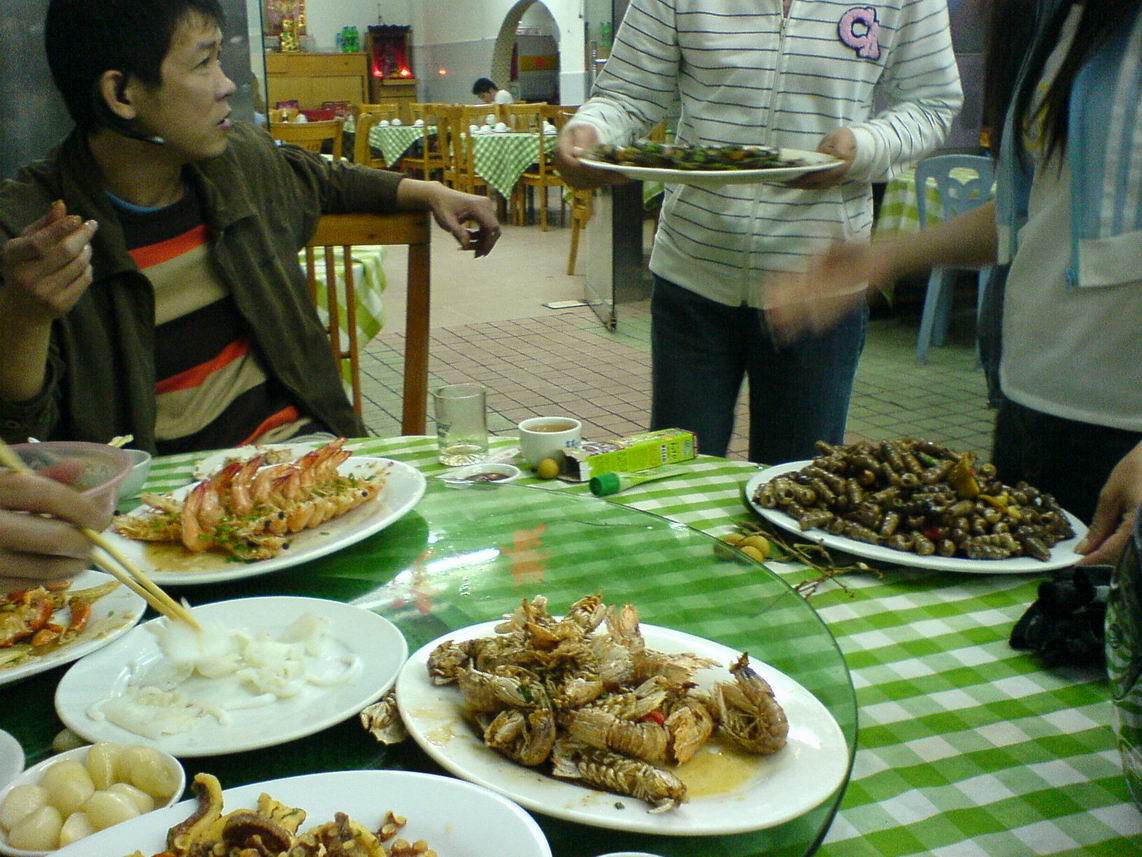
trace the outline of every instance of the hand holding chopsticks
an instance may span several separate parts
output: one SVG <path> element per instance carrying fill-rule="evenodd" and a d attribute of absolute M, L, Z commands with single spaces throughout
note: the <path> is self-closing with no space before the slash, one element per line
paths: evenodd
<path fill-rule="evenodd" d="M 200 627 L 187 608 L 177 602 L 161 589 L 126 557 L 108 540 L 91 528 L 77 525 L 76 529 L 91 543 L 100 549 L 94 556 L 97 565 L 140 596 L 157 611 L 173 620 L 183 622 L 197 629 Z M 16 473 L 27 474 L 32 472 L 13 450 L 0 440 L 0 464 Z"/>

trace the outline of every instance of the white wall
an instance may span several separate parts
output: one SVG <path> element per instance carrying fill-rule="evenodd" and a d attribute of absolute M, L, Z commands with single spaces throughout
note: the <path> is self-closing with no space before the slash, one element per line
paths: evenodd
<path fill-rule="evenodd" d="M 335 38 L 344 26 L 356 26 L 360 33 L 362 50 L 367 26 L 380 23 L 379 17 L 383 17 L 383 23 L 391 25 L 410 25 L 412 18 L 412 6 L 417 5 L 416 0 L 308 0 L 307 5 L 307 34 L 314 37 L 314 49 L 318 51 L 334 51 L 336 42 Z"/>

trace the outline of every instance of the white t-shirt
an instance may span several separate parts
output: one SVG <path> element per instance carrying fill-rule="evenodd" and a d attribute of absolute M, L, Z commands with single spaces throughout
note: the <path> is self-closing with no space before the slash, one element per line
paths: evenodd
<path fill-rule="evenodd" d="M 1132 431 L 1142 431 L 1142 279 L 1114 286 L 1073 287 L 1067 282 L 1066 271 L 1072 262 L 1070 170 L 1066 158 L 1055 154 L 1050 162 L 1043 162 L 1045 145 L 1041 139 L 1041 122 L 1024 132 L 1025 153 L 1035 161 L 1027 222 L 1019 232 L 1018 251 L 1010 269 L 1005 296 L 1000 381 L 1004 395 L 1020 405 L 1062 418 Z M 1046 63 L 1033 106 L 1037 106 L 1072 43 L 1082 9 L 1075 7 L 1066 21 L 1058 45 Z"/>
<path fill-rule="evenodd" d="M 502 89 L 498 89 L 494 97 L 494 103 L 499 104 L 514 104 L 514 99 L 509 90 Z"/>

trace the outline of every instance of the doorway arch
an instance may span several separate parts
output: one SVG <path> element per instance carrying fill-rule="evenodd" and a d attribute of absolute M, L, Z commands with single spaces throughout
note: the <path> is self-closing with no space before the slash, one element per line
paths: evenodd
<path fill-rule="evenodd" d="M 559 19 L 558 10 L 554 9 L 542 0 L 519 0 L 508 10 L 500 27 L 494 48 L 491 66 L 492 79 L 506 88 L 506 83 L 511 81 L 512 59 L 518 26 L 524 14 L 537 3 L 545 8 L 555 22 L 554 37 L 557 47 L 556 59 L 557 63 L 556 76 L 557 81 L 563 63 L 561 38 L 563 27 Z"/>

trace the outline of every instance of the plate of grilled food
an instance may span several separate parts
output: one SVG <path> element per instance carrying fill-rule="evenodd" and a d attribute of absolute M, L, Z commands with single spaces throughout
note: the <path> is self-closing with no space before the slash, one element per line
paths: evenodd
<path fill-rule="evenodd" d="M 483 623 L 444 636 L 413 653 L 398 677 L 395 699 L 405 728 L 426 753 L 453 774 L 502 794 L 534 812 L 592 826 L 641 833 L 688 836 L 739 833 L 771 827 L 800 816 L 827 799 L 844 781 L 850 755 L 842 732 L 829 711 L 811 692 L 778 670 L 729 647 L 676 630 L 640 623 L 631 604 L 610 611 L 596 594 L 577 601 L 562 619 L 548 615 L 542 596 L 525 603 L 505 621 Z"/>
<path fill-rule="evenodd" d="M 147 609 L 145 601 L 108 575 L 86 570 L 71 581 L 0 595 L 0 686 L 4 685 L 73 661 L 108 644 L 131 629 Z"/>
<path fill-rule="evenodd" d="M 628 146 L 601 145 L 590 148 L 580 160 L 586 166 L 619 173 L 633 180 L 693 185 L 710 187 L 734 184 L 748 184 L 762 182 L 785 182 L 808 173 L 831 169 L 844 163 L 830 155 L 811 151 L 763 146 L 674 145 L 648 141 L 640 141 Z"/>
<path fill-rule="evenodd" d="M 144 494 L 142 506 L 116 519 L 110 535 L 123 552 L 160 585 L 197 585 L 246 578 L 285 569 L 333 553 L 373 535 L 406 515 L 422 497 L 426 487 L 424 476 L 413 466 L 387 459 L 352 455 L 339 440 L 302 451 L 299 457 L 280 459 L 265 451 L 246 457 L 224 457 L 204 479 L 165 495 Z"/>
<path fill-rule="evenodd" d="M 428 853 L 451 857 L 550 857 L 551 851 L 542 830 L 526 812 L 500 796 L 458 780 L 429 774 L 386 770 L 317 773 L 262 782 L 222 790 L 215 776 L 198 773 L 192 786 L 197 797 L 102 830 L 57 852 L 58 857 L 137 857 L 212 854 L 387 855 L 394 857 L 425 857 Z"/>
<path fill-rule="evenodd" d="M 988 574 L 1041 573 L 1075 564 L 1081 557 L 1074 549 L 1088 529 L 1050 495 L 1022 482 L 1012 487 L 997 480 L 993 465 L 977 463 L 973 454 L 956 452 L 937 442 L 907 438 L 889 441 L 864 441 L 847 445 L 817 444 L 821 454 L 812 460 L 791 462 L 761 471 L 750 478 L 744 488 L 746 502 L 761 518 L 800 537 L 862 558 L 930 570 Z"/>

